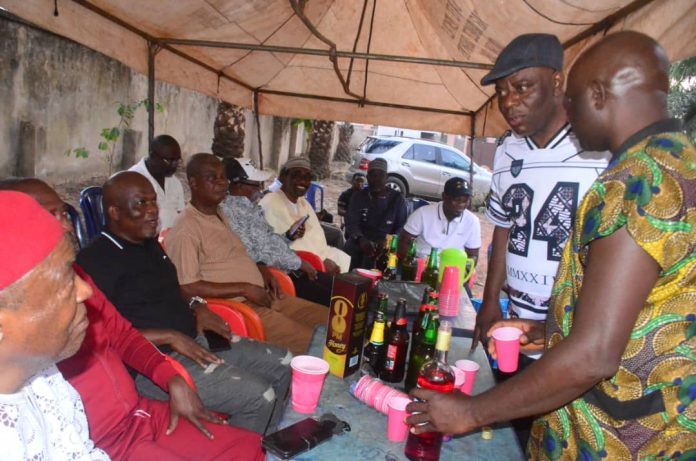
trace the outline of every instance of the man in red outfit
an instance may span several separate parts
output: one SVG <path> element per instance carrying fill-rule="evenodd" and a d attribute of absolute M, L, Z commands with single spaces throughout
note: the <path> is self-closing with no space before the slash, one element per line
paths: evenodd
<path fill-rule="evenodd" d="M 220 419 L 204 408 L 198 396 L 166 360 L 162 354 L 123 318 L 83 271 L 75 265 L 76 272 L 92 287 L 93 295 L 85 302 L 89 324 L 85 339 L 79 351 L 74 356 L 59 363 L 58 368 L 79 393 L 85 408 L 92 441 L 113 459 L 153 461 L 158 455 L 160 460 L 264 460 L 259 434 L 225 425 Z M 37 179 L 8 180 L 0 184 L 0 190 L 14 190 L 28 194 L 61 222 L 67 232 L 72 232 L 72 226 L 65 211 L 65 204 L 51 187 Z M 150 400 L 138 395 L 134 382 L 125 365 L 148 377 L 170 394 L 169 402 Z"/>

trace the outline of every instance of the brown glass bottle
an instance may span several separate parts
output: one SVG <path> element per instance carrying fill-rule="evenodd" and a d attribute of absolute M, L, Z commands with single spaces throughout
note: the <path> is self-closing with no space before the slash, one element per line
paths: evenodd
<path fill-rule="evenodd" d="M 406 301 L 402 298 L 397 303 L 396 309 L 387 338 L 386 345 L 387 345 L 384 363 L 379 377 L 384 381 L 392 383 L 400 382 L 404 377 L 410 337 L 407 327 L 406 310 Z"/>
<path fill-rule="evenodd" d="M 388 261 L 390 249 L 390 245 L 392 240 L 393 235 L 387 235 L 385 238 L 384 245 L 381 251 L 375 260 L 375 268 L 382 272 L 387 268 Z"/>

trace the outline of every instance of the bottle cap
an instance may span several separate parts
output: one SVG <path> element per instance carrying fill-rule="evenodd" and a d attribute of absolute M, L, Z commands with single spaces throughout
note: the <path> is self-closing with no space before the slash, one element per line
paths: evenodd
<path fill-rule="evenodd" d="M 482 427 L 481 438 L 485 440 L 492 440 L 493 436 L 493 432 L 491 427 L 487 426 L 483 426 L 485 427 Z"/>

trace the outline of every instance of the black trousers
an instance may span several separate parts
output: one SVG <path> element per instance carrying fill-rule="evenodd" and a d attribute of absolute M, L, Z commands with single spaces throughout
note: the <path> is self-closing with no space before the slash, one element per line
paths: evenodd
<path fill-rule="evenodd" d="M 516 434 L 523 451 L 526 450 L 527 443 L 529 438 L 532 425 L 537 416 L 531 416 L 512 420 L 510 422 Z M 515 375 L 523 370 L 528 366 L 536 361 L 523 354 L 519 354 L 519 363 L 517 371 L 510 373 L 504 373 L 497 369 L 493 370 L 495 379 L 499 382 L 504 381 Z"/>
<path fill-rule="evenodd" d="M 303 271 L 291 271 L 289 275 L 293 282 L 296 290 L 296 296 L 328 307 L 330 303 L 333 281 L 333 277 L 325 273 L 321 272 L 316 273 L 318 277 L 315 281 L 310 280 Z"/>

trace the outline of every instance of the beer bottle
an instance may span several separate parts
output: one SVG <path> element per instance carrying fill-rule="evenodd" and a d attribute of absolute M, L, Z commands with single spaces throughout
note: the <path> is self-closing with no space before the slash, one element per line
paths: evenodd
<path fill-rule="evenodd" d="M 422 320 L 422 327 L 423 331 L 417 338 L 414 334 L 409 360 L 406 378 L 404 384 L 406 392 L 409 392 L 416 384 L 422 365 L 433 357 L 437 334 L 437 323 L 434 310 L 427 310 Z"/>
<path fill-rule="evenodd" d="M 439 271 L 438 266 L 438 252 L 437 248 L 432 248 L 426 267 L 422 274 L 421 281 L 436 290 L 438 286 Z"/>
<path fill-rule="evenodd" d="M 379 271 L 384 272 L 387 266 L 390 248 L 391 241 L 392 239 L 392 235 L 387 235 L 385 238 L 384 245 L 382 250 L 375 260 L 375 266 Z"/>
<path fill-rule="evenodd" d="M 385 270 L 383 271 L 382 280 L 389 281 L 396 280 L 397 276 L 397 256 L 394 254 L 390 254 L 389 257 L 387 266 Z"/>
<path fill-rule="evenodd" d="M 391 326 L 388 335 L 386 355 L 380 377 L 383 381 L 393 383 L 399 382 L 404 378 L 405 368 L 410 336 L 407 329 L 406 308 L 406 300 L 402 298 L 398 301 Z"/>
<path fill-rule="evenodd" d="M 416 276 L 417 268 L 416 247 L 416 243 L 415 239 L 411 240 L 409 248 L 406 256 L 401 263 L 401 281 L 414 281 Z"/>
<path fill-rule="evenodd" d="M 435 349 L 435 357 L 424 364 L 421 368 L 417 382 L 417 387 L 443 392 L 453 392 L 455 378 L 451 368 L 447 363 L 447 358 L 451 337 L 451 323 L 444 320 L 439 327 Z M 417 435 L 409 432 L 405 450 L 406 457 L 412 461 L 438 460 L 442 443 L 443 434 L 438 432 L 425 432 Z"/>
<path fill-rule="evenodd" d="M 418 316 L 416 320 L 413 324 L 413 333 L 414 337 L 422 332 L 421 324 L 422 324 L 424 314 L 428 311 L 437 309 L 438 293 L 427 285 L 424 291 L 423 299 L 420 306 Z"/>
<path fill-rule="evenodd" d="M 385 325 L 385 317 L 380 310 L 377 310 L 375 320 L 372 327 L 372 331 L 369 342 L 364 349 L 363 356 L 363 363 L 362 370 L 364 374 L 368 374 L 375 377 L 379 376 L 383 364 L 385 349 L 384 339 Z M 386 295 L 381 295 L 385 297 Z"/>

